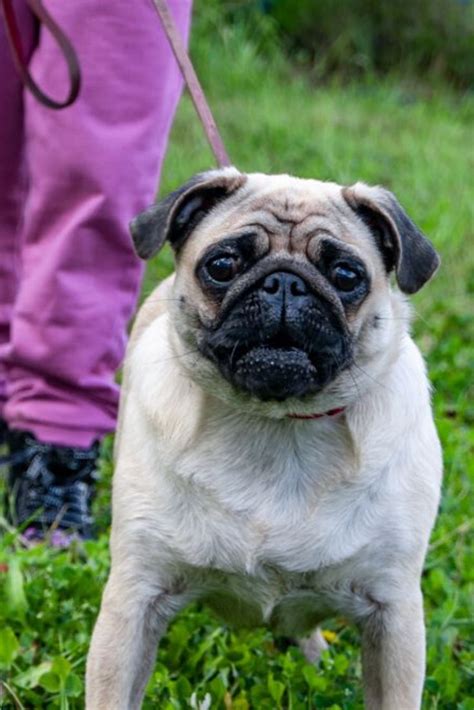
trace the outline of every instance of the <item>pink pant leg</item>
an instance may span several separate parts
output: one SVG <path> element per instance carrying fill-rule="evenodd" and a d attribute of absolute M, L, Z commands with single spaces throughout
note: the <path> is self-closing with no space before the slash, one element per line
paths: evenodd
<path fill-rule="evenodd" d="M 26 191 L 26 171 L 24 151 L 24 119 L 22 87 L 13 64 L 3 22 L 0 17 L 0 415 L 2 417 L 6 394 L 6 375 L 1 356 L 10 337 L 10 324 L 14 301 L 17 293 L 19 274 L 19 233 L 21 226 L 22 209 Z M 23 46 L 28 56 L 33 50 L 35 22 L 23 0 L 18 0 L 14 7 L 18 24 L 21 30 Z"/>
<path fill-rule="evenodd" d="M 76 105 L 59 112 L 49 111 L 26 95 L 26 135 L 30 183 L 22 236 L 22 278 L 14 309 L 9 350 L 6 357 L 8 398 L 4 415 L 12 428 L 31 430 L 38 438 L 59 444 L 85 446 L 114 428 L 118 393 L 113 377 L 124 353 L 127 325 L 135 305 L 142 268 L 132 249 L 128 228 L 130 219 L 152 201 L 170 127 L 182 86 L 180 75 L 150 0 L 117 0 L 113 2 L 48 0 L 47 7 L 75 44 L 83 74 L 82 92 Z M 48 92 L 59 97 L 65 95 L 65 71 L 53 39 L 43 30 L 31 62 L 33 73 Z M 182 32 L 187 32 L 191 0 L 174 0 L 169 4 Z"/>

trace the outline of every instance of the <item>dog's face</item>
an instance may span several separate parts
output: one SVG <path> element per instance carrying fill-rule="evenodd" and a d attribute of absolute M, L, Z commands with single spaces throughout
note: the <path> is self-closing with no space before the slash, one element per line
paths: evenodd
<path fill-rule="evenodd" d="M 287 402 L 291 411 L 296 401 L 312 403 L 322 393 L 342 393 L 347 384 L 352 392 L 358 381 L 356 370 L 388 346 L 388 330 L 383 319 L 391 320 L 389 274 L 394 270 L 401 290 L 410 294 L 420 289 L 440 263 L 434 249 L 409 219 L 391 193 L 359 183 L 349 188 L 312 180 L 301 180 L 287 176 L 245 175 L 231 168 L 200 175 L 134 221 L 132 231 L 139 256 L 150 257 L 168 239 L 176 252 L 177 262 L 173 322 L 185 351 L 195 353 L 192 369 L 196 378 L 207 381 L 210 387 L 263 402 Z"/>

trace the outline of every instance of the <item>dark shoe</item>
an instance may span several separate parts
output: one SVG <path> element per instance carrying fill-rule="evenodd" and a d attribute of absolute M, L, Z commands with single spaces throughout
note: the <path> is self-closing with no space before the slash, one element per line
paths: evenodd
<path fill-rule="evenodd" d="M 52 544 L 59 547 L 67 546 L 72 538 L 89 539 L 92 535 L 92 525 L 91 506 L 97 478 L 96 467 L 99 450 L 99 442 L 94 443 L 89 449 L 62 446 L 39 442 L 31 433 L 11 430 L 7 436 L 11 460 L 7 485 L 7 511 L 10 521 L 17 526 L 27 526 L 23 533 L 24 540 L 31 541 L 44 538 L 49 530 Z"/>
<path fill-rule="evenodd" d="M 1 417 L 0 420 L 0 447 L 1 447 L 5 444 L 7 440 L 7 436 L 8 428 L 6 423 Z"/>

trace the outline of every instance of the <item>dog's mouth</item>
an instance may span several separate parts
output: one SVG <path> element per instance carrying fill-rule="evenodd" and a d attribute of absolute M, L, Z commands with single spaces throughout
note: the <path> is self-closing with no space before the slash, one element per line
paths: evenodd
<path fill-rule="evenodd" d="M 232 364 L 237 365 L 239 361 L 257 351 L 264 358 L 268 355 L 282 358 L 287 354 L 291 355 L 297 352 L 304 356 L 316 366 L 316 354 L 305 347 L 301 340 L 298 342 L 285 333 L 281 331 L 271 337 L 267 337 L 263 336 L 248 343 L 244 341 L 239 343 L 232 348 L 231 356 Z"/>
<path fill-rule="evenodd" d="M 260 334 L 247 340 L 243 338 L 233 344 L 226 343 L 222 346 L 213 347 L 213 359 L 225 364 L 231 370 L 237 370 L 245 363 L 251 361 L 258 365 L 265 362 L 280 363 L 297 359 L 316 369 L 317 367 L 318 355 L 309 348 L 305 347 L 301 340 L 297 342 L 284 332 L 279 332 L 270 338 Z"/>
<path fill-rule="evenodd" d="M 290 397 L 301 397 L 319 392 L 335 375 L 344 363 L 341 357 L 336 354 L 338 348 L 336 344 L 314 350 L 295 342 L 283 332 L 273 337 L 250 343 L 240 342 L 214 347 L 206 353 L 214 361 L 225 378 L 240 389 L 248 392 L 264 401 L 272 400 L 282 401 Z M 343 358 L 347 363 L 347 355 Z"/>
<path fill-rule="evenodd" d="M 236 359 L 233 379 L 238 386 L 250 391 L 261 399 L 266 400 L 270 399 L 283 400 L 290 396 L 298 397 L 317 390 L 318 370 L 310 355 L 302 349 L 292 346 L 266 344 L 252 348 Z"/>

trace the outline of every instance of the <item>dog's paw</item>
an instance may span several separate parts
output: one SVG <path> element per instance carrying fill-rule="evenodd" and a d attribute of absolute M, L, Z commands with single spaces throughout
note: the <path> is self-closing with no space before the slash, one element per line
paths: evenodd
<path fill-rule="evenodd" d="M 298 640 L 298 644 L 308 662 L 314 664 L 318 661 L 322 652 L 323 651 L 328 649 L 328 645 L 319 627 L 309 636 Z"/>

